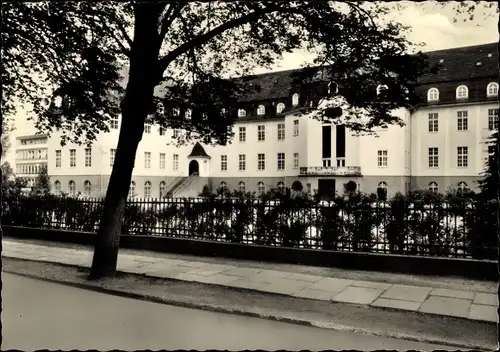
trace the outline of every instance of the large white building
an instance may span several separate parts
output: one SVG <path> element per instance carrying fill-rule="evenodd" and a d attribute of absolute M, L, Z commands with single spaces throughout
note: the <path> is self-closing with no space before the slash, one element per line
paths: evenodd
<path fill-rule="evenodd" d="M 480 174 L 484 171 L 488 153 L 487 141 L 493 130 L 498 128 L 498 88 L 497 43 L 489 44 L 428 52 L 430 64 L 439 63 L 442 67 L 437 74 L 424 74 L 416 88 L 417 104 L 413 110 L 399 109 L 397 113 L 405 123 L 405 127 L 393 126 L 377 131 L 378 136 L 356 136 L 342 126 L 325 125 L 306 116 L 298 117 L 292 113 L 301 106 L 300 90 L 290 89 L 290 75 L 295 71 L 283 71 L 253 76 L 250 82 L 261 87 L 260 92 L 239 106 L 237 122 L 233 126 L 235 137 L 225 146 L 203 146 L 199 144 L 181 147 L 175 147 L 174 135 L 183 131 L 166 131 L 155 126 L 147 125 L 137 153 L 130 192 L 140 197 L 159 197 L 172 189 L 175 196 L 196 196 L 207 183 L 216 188 L 224 184 L 230 189 L 242 189 L 260 191 L 276 187 L 302 187 L 306 190 L 325 190 L 333 188 L 342 193 L 345 184 L 352 180 L 362 192 L 375 192 L 378 187 L 386 187 L 389 195 L 415 188 L 427 188 L 443 191 L 451 187 L 467 187 L 475 190 Z M 69 144 L 61 148 L 57 134 L 50 137 L 40 135 L 18 137 L 16 155 L 16 176 L 33 177 L 37 172 L 37 166 L 46 163 L 55 192 L 80 193 L 97 197 L 104 197 L 113 163 L 120 125 L 118 118 L 111 122 L 111 132 L 100 134 L 91 148 Z"/>

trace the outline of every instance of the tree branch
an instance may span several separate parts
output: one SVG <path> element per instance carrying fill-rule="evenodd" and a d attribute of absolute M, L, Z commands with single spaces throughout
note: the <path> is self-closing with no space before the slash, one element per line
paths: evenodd
<path fill-rule="evenodd" d="M 160 38 L 164 39 L 164 38 L 167 33 L 168 29 L 172 23 L 180 14 L 182 10 L 186 5 L 187 4 L 178 4 L 178 5 L 174 7 L 171 5 L 168 10 L 164 17 L 161 25 L 160 34 Z"/>

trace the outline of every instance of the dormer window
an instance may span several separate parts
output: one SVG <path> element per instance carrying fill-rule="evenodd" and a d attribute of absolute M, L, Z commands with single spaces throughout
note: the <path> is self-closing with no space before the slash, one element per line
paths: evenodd
<path fill-rule="evenodd" d="M 438 101 L 439 99 L 439 90 L 436 88 L 432 88 L 428 90 L 427 96 L 427 100 L 430 101 Z"/>
<path fill-rule="evenodd" d="M 238 117 L 245 117 L 246 115 L 246 110 L 242 109 L 239 109 L 238 112 Z"/>
<path fill-rule="evenodd" d="M 283 103 L 279 103 L 277 106 L 276 110 L 278 114 L 283 112 L 285 108 L 285 104 Z"/>
<path fill-rule="evenodd" d="M 386 85 L 378 85 L 376 89 L 377 96 L 378 95 L 380 95 L 382 91 L 384 91 L 388 89 L 388 86 Z"/>
<path fill-rule="evenodd" d="M 499 86 L 498 83 L 494 82 L 492 82 L 487 85 L 487 96 L 489 97 L 498 96 L 498 90 Z"/>
<path fill-rule="evenodd" d="M 334 94 L 338 93 L 338 85 L 334 82 L 329 82 L 328 85 L 328 92 L 329 96 L 330 94 Z"/>
<path fill-rule="evenodd" d="M 463 85 L 457 87 L 456 92 L 456 98 L 459 99 L 463 99 L 468 98 L 468 90 L 467 86 Z"/>
<path fill-rule="evenodd" d="M 185 113 L 185 118 L 186 120 L 190 120 L 192 116 L 192 111 L 191 109 L 187 109 Z"/>
<path fill-rule="evenodd" d="M 259 105 L 257 110 L 257 114 L 260 115 L 264 115 L 265 113 L 265 109 L 264 105 Z"/>
<path fill-rule="evenodd" d="M 293 94 L 292 99 L 292 105 L 295 106 L 299 105 L 299 95 L 300 94 L 297 93 Z"/>

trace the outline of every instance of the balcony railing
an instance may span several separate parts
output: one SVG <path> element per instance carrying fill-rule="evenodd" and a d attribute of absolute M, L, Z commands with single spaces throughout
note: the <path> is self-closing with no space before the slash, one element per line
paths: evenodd
<path fill-rule="evenodd" d="M 325 167 L 321 166 L 319 167 L 300 167 L 300 176 L 361 176 L 361 167 L 357 166 L 339 167 L 335 166 Z"/>

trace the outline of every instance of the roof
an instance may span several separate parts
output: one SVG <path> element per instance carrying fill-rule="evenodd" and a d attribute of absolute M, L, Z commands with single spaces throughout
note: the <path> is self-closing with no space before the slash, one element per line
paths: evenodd
<path fill-rule="evenodd" d="M 202 145 L 198 142 L 194 145 L 194 146 L 191 153 L 187 156 L 190 157 L 207 157 L 209 158 L 208 154 L 205 151 Z"/>

